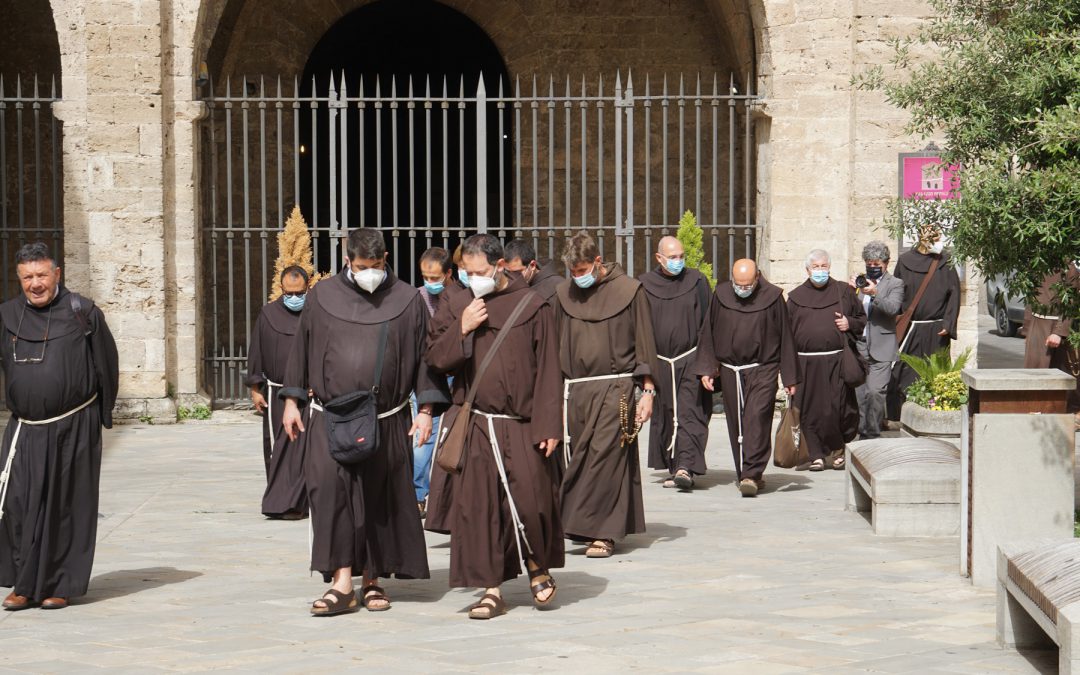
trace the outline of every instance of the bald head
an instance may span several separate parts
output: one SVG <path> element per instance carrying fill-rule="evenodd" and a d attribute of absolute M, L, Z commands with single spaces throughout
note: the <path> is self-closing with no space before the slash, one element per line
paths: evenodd
<path fill-rule="evenodd" d="M 756 264 L 753 260 L 747 259 L 740 259 L 735 262 L 732 268 L 732 280 L 735 285 L 745 287 L 751 286 L 757 281 L 758 271 Z"/>
<path fill-rule="evenodd" d="M 662 273 L 668 276 L 675 276 L 681 273 L 685 265 L 685 252 L 682 244 L 675 236 L 664 236 L 659 241 L 655 257 Z"/>

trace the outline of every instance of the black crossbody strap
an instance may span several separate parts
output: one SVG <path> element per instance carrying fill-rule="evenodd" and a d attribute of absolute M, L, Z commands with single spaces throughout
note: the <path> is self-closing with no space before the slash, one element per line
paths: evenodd
<path fill-rule="evenodd" d="M 378 342 L 378 352 L 373 381 L 372 392 L 377 395 L 379 391 L 379 385 L 383 368 L 386 347 L 388 339 L 389 325 L 389 321 L 382 322 Z"/>
<path fill-rule="evenodd" d="M 509 333 L 515 322 L 521 314 L 530 298 L 527 292 L 524 297 L 520 300 L 508 319 L 503 325 L 503 329 L 499 331 L 491 348 L 487 353 L 481 363 L 477 371 L 474 379 L 466 395 L 466 401 L 470 406 L 474 400 L 478 385 L 496 353 Z"/>

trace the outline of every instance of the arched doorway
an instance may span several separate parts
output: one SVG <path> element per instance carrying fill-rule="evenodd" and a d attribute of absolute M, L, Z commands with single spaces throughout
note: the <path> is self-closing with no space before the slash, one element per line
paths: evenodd
<path fill-rule="evenodd" d="M 322 96 L 336 90 L 340 106 L 336 125 L 321 123 L 319 109 L 301 108 L 300 206 L 317 223 L 345 228 L 374 227 L 384 230 L 399 276 L 416 283 L 415 257 L 432 244 L 452 248 L 477 226 L 476 107 L 449 100 L 475 96 L 481 75 L 491 96 L 509 88 L 509 77 L 499 50 L 482 28 L 460 12 L 432 0 L 378 0 L 346 14 L 327 31 L 308 57 L 301 80 L 301 96 Z M 489 175 L 488 220 L 499 221 L 498 180 Z M 322 242 L 320 269 L 336 269 L 332 244 Z M 509 109 L 488 105 L 491 120 L 501 113 L 509 139 Z M 498 167 L 498 145 L 487 145 L 488 166 Z M 503 162 L 504 185 L 508 185 L 512 166 Z M 336 195 L 330 188 L 329 180 L 337 179 Z M 330 156 L 332 132 L 337 155 Z"/>
<path fill-rule="evenodd" d="M 648 267 L 658 237 L 674 232 L 684 210 L 694 210 L 705 229 L 705 255 L 726 272 L 728 259 L 756 253 L 753 175 L 752 109 L 759 103 L 716 44 L 722 33 L 708 23 L 707 0 L 673 0 L 662 8 L 679 35 L 655 35 L 656 15 L 627 10 L 620 2 L 602 0 L 588 14 L 520 2 L 312 0 L 309 15 L 285 19 L 254 0 L 232 0 L 228 32 L 207 55 L 213 82 L 205 89 L 210 115 L 202 125 L 206 270 L 210 288 L 205 382 L 219 402 L 245 398 L 241 380 L 248 332 L 272 280 L 276 233 L 295 202 L 300 204 L 315 237 L 318 266 L 323 272 L 340 270 L 344 237 L 350 227 L 378 227 L 385 233 L 395 267 L 404 280 L 416 282 L 415 260 L 429 245 L 452 247 L 486 219 L 488 230 L 501 238 L 528 237 L 542 257 L 556 257 L 566 237 L 583 227 L 598 236 L 602 254 L 637 274 Z M 474 83 L 485 72 L 485 97 L 480 105 Z M 469 42 L 472 54 L 455 54 L 459 39 Z"/>

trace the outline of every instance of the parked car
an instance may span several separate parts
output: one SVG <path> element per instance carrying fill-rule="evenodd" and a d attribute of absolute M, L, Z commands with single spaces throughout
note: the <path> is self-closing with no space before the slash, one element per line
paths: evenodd
<path fill-rule="evenodd" d="M 1011 337 L 1016 335 L 1018 330 L 1023 323 L 1025 311 L 1025 303 L 1022 297 L 1009 294 L 1006 285 L 1006 276 L 1001 274 L 986 278 L 986 287 L 987 311 L 995 320 L 996 328 L 1000 336 Z"/>

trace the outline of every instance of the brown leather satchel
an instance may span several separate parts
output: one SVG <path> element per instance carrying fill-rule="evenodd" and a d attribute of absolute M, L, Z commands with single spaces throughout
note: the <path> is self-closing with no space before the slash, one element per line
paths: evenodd
<path fill-rule="evenodd" d="M 789 400 L 785 405 L 775 437 L 773 460 L 774 465 L 781 468 L 794 468 L 810 461 L 807 442 L 801 431 L 800 416 L 799 409 L 791 405 Z"/>
<path fill-rule="evenodd" d="M 930 281 L 936 272 L 940 262 L 940 255 L 932 261 L 928 272 L 921 283 L 912 302 L 896 321 L 896 330 L 895 335 L 898 346 L 902 344 L 905 336 L 909 328 L 915 311 Z"/>
<path fill-rule="evenodd" d="M 471 419 L 471 410 L 478 386 L 488 367 L 516 321 L 523 311 L 530 298 L 527 293 L 519 302 L 497 335 L 494 342 L 482 361 L 468 389 L 464 403 L 459 406 L 453 406 L 442 415 L 435 452 L 436 461 L 441 468 L 451 474 L 458 474 L 464 469 L 465 451 L 465 443 Z"/>

